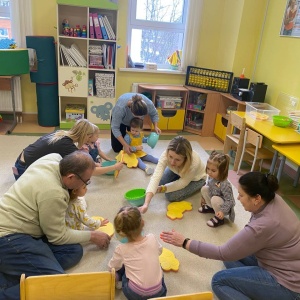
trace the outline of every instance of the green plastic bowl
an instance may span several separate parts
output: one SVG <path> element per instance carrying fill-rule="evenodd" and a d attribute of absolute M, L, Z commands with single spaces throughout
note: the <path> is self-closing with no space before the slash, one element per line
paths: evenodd
<path fill-rule="evenodd" d="M 103 161 L 101 165 L 102 167 L 106 167 L 111 166 L 116 164 L 116 160 L 112 160 L 114 161 Z M 114 171 L 110 171 L 110 172 L 105 173 L 105 175 L 114 175 Z"/>
<path fill-rule="evenodd" d="M 157 133 L 153 132 L 152 131 L 148 137 L 147 142 L 147 144 L 153 149 L 155 147 L 159 139 L 159 135 Z"/>
<path fill-rule="evenodd" d="M 134 189 L 130 190 L 125 193 L 124 197 L 131 205 L 136 206 L 141 206 L 144 204 L 145 200 L 146 190 L 142 188 L 137 188 L 139 189 Z"/>
<path fill-rule="evenodd" d="M 293 120 L 291 118 L 284 116 L 274 115 L 273 118 L 273 124 L 278 127 L 287 127 L 291 124 Z"/>

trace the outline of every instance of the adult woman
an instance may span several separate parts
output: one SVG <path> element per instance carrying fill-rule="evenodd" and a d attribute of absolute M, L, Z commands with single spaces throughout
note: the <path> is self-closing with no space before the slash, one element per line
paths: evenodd
<path fill-rule="evenodd" d="M 239 178 L 238 197 L 245 210 L 252 213 L 249 223 L 238 233 L 222 246 L 216 246 L 198 241 L 186 239 L 178 232 L 162 232 L 161 237 L 165 242 L 182 247 L 199 256 L 223 261 L 227 270 L 220 271 L 213 276 L 212 283 L 213 290 L 220 300 L 237 299 L 241 300 L 248 299 L 298 299 L 300 295 L 300 221 L 294 213 L 281 197 L 275 193 L 278 188 L 277 178 L 273 175 L 256 172 L 249 172 Z"/>
<path fill-rule="evenodd" d="M 183 200 L 200 190 L 205 183 L 206 175 L 205 166 L 196 152 L 192 150 L 192 146 L 188 140 L 181 136 L 177 136 L 171 140 L 167 148 L 160 157 L 156 168 L 148 186 L 146 192 L 146 196 L 144 205 L 140 207 L 140 211 L 145 214 L 152 198 L 156 192 L 163 193 L 170 202 Z"/>
<path fill-rule="evenodd" d="M 45 135 L 40 138 L 35 142 L 26 147 L 18 157 L 15 163 L 15 167 L 13 168 L 15 179 L 17 180 L 33 162 L 45 155 L 53 153 L 58 153 L 63 157 L 77 150 L 82 148 L 83 145 L 89 141 L 89 139 L 93 134 L 96 126 L 85 119 L 80 119 L 82 120 L 77 121 L 74 125 L 69 131 L 59 130 L 54 133 L 52 133 Z M 103 174 L 109 171 L 122 168 L 122 164 L 120 163 L 110 167 L 97 167 L 94 172 L 94 175 L 98 175 Z"/>
<path fill-rule="evenodd" d="M 149 115 L 154 126 L 155 132 L 159 134 L 162 132 L 158 127 L 158 114 L 156 109 L 152 101 L 145 96 L 141 94 L 131 93 L 125 93 L 118 99 L 112 111 L 111 124 L 111 144 L 112 148 L 115 152 L 119 152 L 123 149 L 127 154 L 131 154 L 129 146 L 124 139 L 125 133 L 131 129 L 129 127 L 131 119 L 136 116 L 143 119 L 145 115 Z"/>

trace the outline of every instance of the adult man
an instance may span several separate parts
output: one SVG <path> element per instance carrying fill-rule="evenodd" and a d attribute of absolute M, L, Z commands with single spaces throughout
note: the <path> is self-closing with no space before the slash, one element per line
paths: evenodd
<path fill-rule="evenodd" d="M 59 154 L 49 154 L 36 161 L 26 170 L 26 174 L 20 177 L 4 195 L 0 202 L 0 299 L 19 299 L 19 284 L 20 276 L 23 272 L 27 276 L 49 274 L 61 274 L 67 269 L 77 264 L 83 256 L 82 246 L 78 243 L 91 242 L 102 248 L 107 248 L 110 241 L 109 236 L 99 231 L 79 231 L 68 228 L 65 224 L 65 215 L 69 200 L 69 191 L 89 184 L 95 165 L 93 160 L 89 154 L 83 151 L 76 151 L 62 158 Z"/>

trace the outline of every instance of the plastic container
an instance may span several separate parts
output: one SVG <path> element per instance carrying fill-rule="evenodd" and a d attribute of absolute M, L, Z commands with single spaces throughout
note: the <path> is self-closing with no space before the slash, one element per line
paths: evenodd
<path fill-rule="evenodd" d="M 116 164 L 116 160 L 112 160 L 114 161 L 103 161 L 101 165 L 102 167 L 106 167 L 111 166 Z M 114 172 L 114 170 L 106 173 L 104 174 L 106 175 L 114 175 L 115 170 Z"/>
<path fill-rule="evenodd" d="M 153 132 L 152 131 L 148 137 L 147 142 L 147 144 L 153 149 L 155 147 L 159 139 L 159 135 L 157 133 Z"/>
<path fill-rule="evenodd" d="M 174 109 L 174 108 L 178 109 L 181 108 L 182 99 L 178 97 L 166 96 L 158 96 L 156 101 L 160 103 L 159 107 L 164 108 L 170 108 Z"/>
<path fill-rule="evenodd" d="M 291 124 L 293 120 L 290 118 L 285 116 L 281 116 L 275 115 L 273 117 L 273 123 L 275 126 L 282 127 L 287 127 Z"/>
<path fill-rule="evenodd" d="M 66 121 L 69 122 L 74 122 L 81 119 L 84 119 L 85 107 L 84 105 L 76 104 L 67 104 L 66 108 L 65 109 L 66 117 Z"/>
<path fill-rule="evenodd" d="M 254 102 L 246 102 L 246 114 L 257 120 L 268 121 L 272 121 L 273 116 L 275 115 L 279 115 L 280 111 L 280 110 L 266 103 Z"/>
<path fill-rule="evenodd" d="M 142 188 L 137 188 L 139 189 L 134 189 L 130 190 L 125 193 L 124 197 L 131 205 L 136 206 L 141 206 L 144 204 L 145 200 L 146 190 Z"/>

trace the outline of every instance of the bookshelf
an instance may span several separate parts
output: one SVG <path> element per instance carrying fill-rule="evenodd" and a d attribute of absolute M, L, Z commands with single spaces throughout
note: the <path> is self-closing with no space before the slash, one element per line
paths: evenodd
<path fill-rule="evenodd" d="M 70 107 L 70 105 L 84 107 L 84 115 L 78 113 L 77 119 L 83 116 L 103 129 L 109 129 L 111 112 L 116 100 L 116 62 L 117 56 L 116 49 L 118 8 L 116 4 L 107 0 L 100 1 L 86 0 L 88 1 L 70 0 L 57 0 L 57 35 L 58 79 L 59 92 L 60 128 L 71 128 L 76 120 L 76 116 L 74 119 L 66 118 L 66 107 Z"/>

